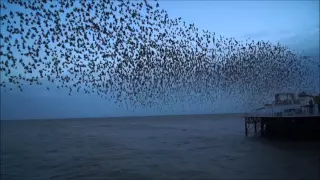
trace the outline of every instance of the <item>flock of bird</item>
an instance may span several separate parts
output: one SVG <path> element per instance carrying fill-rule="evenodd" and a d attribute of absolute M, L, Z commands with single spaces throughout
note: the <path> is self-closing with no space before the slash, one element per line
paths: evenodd
<path fill-rule="evenodd" d="M 107 0 L 82 1 L 74 0 L 8 0 L 0 2 L 1 22 L 0 46 L 1 70 L 2 79 L 1 87 L 6 89 L 9 82 L 22 91 L 25 84 L 46 86 L 50 83 L 59 88 L 68 88 L 70 95 L 74 92 L 96 93 L 102 97 L 114 99 L 117 104 L 135 106 L 170 107 L 172 101 L 190 102 L 195 105 L 217 100 L 223 92 L 229 98 L 235 98 L 244 93 L 249 94 L 256 101 L 260 101 L 278 91 L 282 91 L 284 87 L 298 88 L 308 86 L 309 81 L 305 78 L 309 70 L 305 65 L 309 58 L 301 55 L 280 44 L 275 45 L 269 42 L 248 40 L 243 41 L 219 36 L 212 32 L 200 30 L 193 24 L 188 24 L 180 18 L 170 18 L 167 12 L 160 8 L 158 1 L 139 1 L 121 0 L 117 1 Z"/>

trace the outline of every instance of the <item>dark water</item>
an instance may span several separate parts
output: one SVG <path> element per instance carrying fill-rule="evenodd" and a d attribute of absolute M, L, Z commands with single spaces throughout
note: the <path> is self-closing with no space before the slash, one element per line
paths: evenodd
<path fill-rule="evenodd" d="M 1 121 L 1 180 L 72 179 L 79 180 L 116 179 L 212 179 L 319 179 L 320 167 L 318 160 L 320 156 L 320 143 L 313 143 L 269 141 L 251 137 L 245 137 L 243 131 L 243 120 L 235 117 L 201 116 L 190 116 L 186 117 L 156 117 L 112 119 L 52 120 L 43 121 L 39 120 L 21 121 Z"/>

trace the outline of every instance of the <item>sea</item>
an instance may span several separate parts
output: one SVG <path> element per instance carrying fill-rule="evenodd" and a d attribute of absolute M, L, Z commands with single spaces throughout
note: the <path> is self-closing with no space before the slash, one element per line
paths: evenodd
<path fill-rule="evenodd" d="M 41 120 L 1 120 L 1 180 L 45 180 L 49 179 L 62 180 L 99 180 L 112 179 L 139 180 L 192 179 L 196 180 L 207 179 L 253 179 L 257 180 L 264 179 L 284 179 L 293 180 L 297 179 L 320 180 L 320 142 L 294 142 L 286 140 L 270 140 L 261 138 L 254 134 L 246 137 L 244 133 L 244 119 L 239 115 L 200 115 L 178 116 L 134 117 L 110 118 L 59 119 Z"/>

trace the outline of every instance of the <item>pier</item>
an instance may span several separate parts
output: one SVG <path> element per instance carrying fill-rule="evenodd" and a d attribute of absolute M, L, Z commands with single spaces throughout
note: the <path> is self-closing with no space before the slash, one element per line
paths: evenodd
<path fill-rule="evenodd" d="M 320 140 L 320 115 L 306 115 L 284 116 L 252 116 L 248 115 L 250 116 L 245 116 L 245 135 L 247 136 L 252 133 L 261 135 L 259 137 L 274 138 L 282 138 L 300 140 Z"/>
<path fill-rule="evenodd" d="M 264 107 L 258 108 L 253 113 L 245 115 L 245 135 L 247 136 L 252 133 L 256 134 L 260 134 L 261 137 L 272 138 L 280 138 L 300 140 L 320 140 L 320 110 L 315 108 L 319 106 L 320 100 L 320 95 L 315 95 L 309 94 L 305 92 L 298 93 L 279 93 L 275 94 L 275 98 L 273 102 L 269 104 L 265 104 Z"/>

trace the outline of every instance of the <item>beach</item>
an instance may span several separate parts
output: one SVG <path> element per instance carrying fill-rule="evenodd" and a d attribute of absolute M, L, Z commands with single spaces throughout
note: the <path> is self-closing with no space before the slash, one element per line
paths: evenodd
<path fill-rule="evenodd" d="M 273 141 L 254 137 L 244 137 L 244 121 L 241 114 L 223 115 L 197 115 L 145 117 L 101 118 L 71 119 L 43 120 L 15 120 L 1 121 L 1 180 L 72 179 L 82 180 L 123 179 L 242 179 L 318 179 L 320 172 L 319 158 L 320 154 L 320 143 L 310 142 Z"/>

